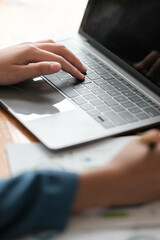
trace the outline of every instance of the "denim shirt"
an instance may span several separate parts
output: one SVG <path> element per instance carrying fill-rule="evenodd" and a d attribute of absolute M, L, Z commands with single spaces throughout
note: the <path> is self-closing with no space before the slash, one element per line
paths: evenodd
<path fill-rule="evenodd" d="M 59 231 L 64 229 L 68 220 L 75 195 L 77 186 L 78 178 L 76 174 L 72 173 L 49 171 L 39 171 L 37 172 L 28 172 L 14 178 L 8 179 L 1 179 L 0 182 L 0 239 L 9 239 L 40 231 L 52 230 Z"/>

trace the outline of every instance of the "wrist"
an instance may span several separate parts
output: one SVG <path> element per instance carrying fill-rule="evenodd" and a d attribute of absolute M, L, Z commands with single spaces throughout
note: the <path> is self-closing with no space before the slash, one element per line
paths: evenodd
<path fill-rule="evenodd" d="M 105 168 L 104 170 L 98 170 L 93 172 L 83 173 L 79 175 L 79 180 L 75 201 L 73 207 L 73 211 L 75 212 L 82 211 L 89 208 L 98 207 L 102 207 L 109 206 L 111 203 L 111 194 L 110 188 L 111 190 L 111 184 L 113 181 L 113 174 L 112 169 Z"/>

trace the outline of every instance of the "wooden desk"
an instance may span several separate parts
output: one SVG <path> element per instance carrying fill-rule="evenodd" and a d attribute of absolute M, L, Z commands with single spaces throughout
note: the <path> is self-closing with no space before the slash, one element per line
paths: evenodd
<path fill-rule="evenodd" d="M 0 0 L 0 47 L 3 47 L 20 42 L 41 40 L 42 39 L 48 39 L 64 35 L 69 35 L 77 32 L 88 0 L 19 0 Z M 37 140 L 26 131 L 21 125 L 1 108 L 0 109 L 0 176 L 9 176 L 10 172 L 6 152 L 6 143 L 28 143 Z"/>

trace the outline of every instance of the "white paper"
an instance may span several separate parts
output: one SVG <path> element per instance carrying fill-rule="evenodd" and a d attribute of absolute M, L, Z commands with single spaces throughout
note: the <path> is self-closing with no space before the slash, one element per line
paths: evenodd
<path fill-rule="evenodd" d="M 7 144 L 7 150 L 11 171 L 13 175 L 15 175 L 29 170 L 48 169 L 52 169 L 62 171 L 80 172 L 87 171 L 98 168 L 106 164 L 113 159 L 114 156 L 118 154 L 134 137 L 124 137 L 122 138 L 117 138 L 108 140 L 104 140 L 97 143 L 93 143 L 89 145 L 84 146 L 75 148 L 72 150 L 68 150 L 57 153 L 52 152 L 47 149 L 39 143 L 23 144 L 18 145 L 16 144 Z"/>
<path fill-rule="evenodd" d="M 66 233 L 62 235 L 55 239 L 60 240 L 160 240 L 160 229 L 156 228 L 150 228 L 136 229 L 132 228 L 126 229 L 104 229 L 98 230 L 97 228 L 92 231 L 88 232 L 81 232 L 83 231 L 75 232 L 64 232 Z M 49 238 L 52 239 L 54 238 Z"/>

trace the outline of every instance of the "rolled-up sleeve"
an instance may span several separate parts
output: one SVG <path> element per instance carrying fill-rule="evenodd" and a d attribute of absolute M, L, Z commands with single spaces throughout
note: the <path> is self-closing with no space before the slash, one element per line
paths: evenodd
<path fill-rule="evenodd" d="M 78 178 L 76 174 L 71 173 L 48 171 L 41 171 L 37 172 L 32 172 L 26 173 L 11 179 L 6 179 L 0 180 L 0 239 L 6 239 L 32 233 L 37 231 L 50 230 L 60 231 L 64 229 L 68 220 L 75 195 L 77 186 Z"/>

